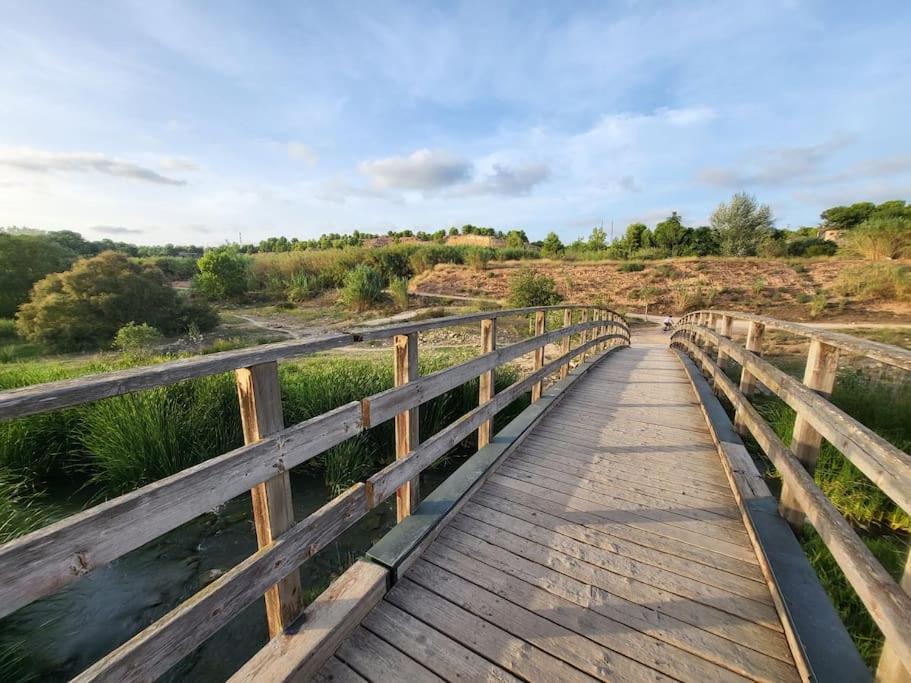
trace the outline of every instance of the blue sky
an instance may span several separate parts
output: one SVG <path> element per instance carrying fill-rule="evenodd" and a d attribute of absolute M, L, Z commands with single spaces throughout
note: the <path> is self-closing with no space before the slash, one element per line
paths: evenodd
<path fill-rule="evenodd" d="M 815 223 L 824 207 L 861 200 L 911 199 L 911 3 L 810 1 L 704 2 L 340 2 L 30 2 L 0 0 L 0 93 L 0 224 L 78 230 L 87 235 L 139 242 L 215 243 L 277 235 L 312 237 L 327 231 L 429 229 L 470 223 L 501 228 L 524 227 L 534 239 L 553 229 L 569 240 L 603 221 L 619 232 L 632 220 L 653 223 L 677 209 L 688 224 L 704 224 L 715 206 L 736 191 L 747 190 L 771 205 L 781 227 Z"/>

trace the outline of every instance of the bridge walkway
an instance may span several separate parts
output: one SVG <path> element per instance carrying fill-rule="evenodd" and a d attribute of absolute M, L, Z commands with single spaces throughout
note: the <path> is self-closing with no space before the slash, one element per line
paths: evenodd
<path fill-rule="evenodd" d="M 637 337 L 632 347 L 611 355 L 580 379 L 496 470 L 334 654 L 317 676 L 321 679 L 361 681 L 486 680 L 580 681 L 584 680 L 795 681 L 800 679 L 780 620 L 697 399 L 682 366 L 660 334 Z"/>

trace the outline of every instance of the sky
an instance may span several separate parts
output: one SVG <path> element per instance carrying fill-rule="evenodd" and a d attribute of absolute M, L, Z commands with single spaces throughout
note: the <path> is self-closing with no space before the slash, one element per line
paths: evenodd
<path fill-rule="evenodd" d="M 714 207 L 742 190 L 771 205 L 779 227 L 813 225 L 827 206 L 911 197 L 911 2 L 810 0 L 534 2 L 308 2 L 0 0 L 0 224 L 59 229 L 143 244 L 253 242 L 275 234 L 308 239 L 329 232 L 437 229 L 466 223 L 503 229 L 522 228 L 535 240 L 554 229 L 567 242 L 601 224 L 618 234 L 634 220 L 652 225 L 677 210 L 688 225 L 706 224 Z"/>

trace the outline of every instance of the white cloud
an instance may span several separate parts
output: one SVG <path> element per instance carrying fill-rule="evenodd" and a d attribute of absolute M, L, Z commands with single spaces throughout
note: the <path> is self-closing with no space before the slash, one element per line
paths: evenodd
<path fill-rule="evenodd" d="M 19 170 L 37 173 L 96 173 L 158 184 L 173 185 L 185 185 L 186 181 L 169 177 L 135 163 L 116 159 L 97 153 L 66 153 L 50 152 L 25 148 L 0 148 L 0 165 Z"/>
<path fill-rule="evenodd" d="M 421 149 L 406 157 L 397 156 L 362 162 L 358 165 L 358 171 L 369 179 L 371 186 L 377 189 L 389 189 L 433 191 L 455 185 L 468 179 L 472 170 L 472 164 L 466 160 L 452 156 L 444 152 Z"/>
<path fill-rule="evenodd" d="M 126 235 L 143 234 L 145 231 L 141 229 L 130 228 L 122 226 L 115 226 L 98 225 L 94 226 L 90 226 L 88 229 L 102 234 L 118 236 Z"/>
<path fill-rule="evenodd" d="M 308 145 L 300 142 L 290 142 L 286 144 L 287 153 L 291 158 L 304 161 L 312 166 L 318 161 L 318 157 Z"/>
<path fill-rule="evenodd" d="M 194 161 L 186 157 L 161 157 L 159 164 L 162 169 L 166 171 L 198 171 L 199 167 Z"/>
<path fill-rule="evenodd" d="M 513 167 L 498 163 L 493 165 L 492 173 L 475 182 L 455 188 L 454 193 L 460 195 L 490 195 L 519 196 L 528 194 L 535 186 L 545 181 L 551 175 L 548 167 L 542 164 L 530 164 Z"/>

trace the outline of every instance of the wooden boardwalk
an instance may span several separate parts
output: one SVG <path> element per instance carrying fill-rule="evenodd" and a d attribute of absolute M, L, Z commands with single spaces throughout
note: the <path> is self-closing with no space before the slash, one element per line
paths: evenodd
<path fill-rule="evenodd" d="M 723 680 L 795 681 L 800 678 L 765 580 L 693 390 L 678 359 L 668 350 L 666 336 L 638 337 L 633 347 L 606 359 L 575 384 L 494 473 L 328 661 L 317 678 L 338 681 L 502 680 L 565 681 L 588 680 L 676 680 L 697 682 Z"/>

